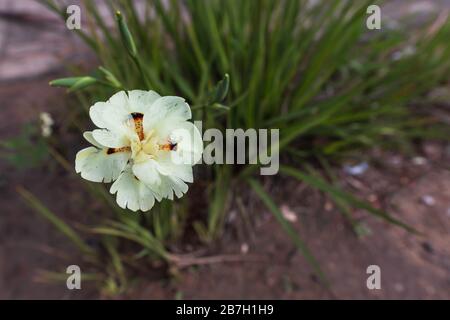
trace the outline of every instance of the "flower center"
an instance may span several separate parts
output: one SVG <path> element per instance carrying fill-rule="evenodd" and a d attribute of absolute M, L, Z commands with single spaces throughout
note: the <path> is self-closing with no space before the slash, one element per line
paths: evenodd
<path fill-rule="evenodd" d="M 155 130 L 151 130 L 148 132 L 144 133 L 143 122 L 143 114 L 139 113 L 132 113 L 131 116 L 133 120 L 133 124 L 129 123 L 132 127 L 134 124 L 134 130 L 136 133 L 138 139 L 134 138 L 130 138 L 130 146 L 132 154 L 131 156 L 135 162 L 142 162 L 156 157 L 159 150 L 166 151 L 176 151 L 177 143 L 172 142 L 167 138 L 167 142 L 161 143 L 161 140 L 156 133 Z"/>

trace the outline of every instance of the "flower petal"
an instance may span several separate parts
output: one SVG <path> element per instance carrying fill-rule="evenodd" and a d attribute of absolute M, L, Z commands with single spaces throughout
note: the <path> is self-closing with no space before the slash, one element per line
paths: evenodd
<path fill-rule="evenodd" d="M 130 157 L 130 152 L 120 152 L 109 154 L 107 154 L 107 149 L 98 149 L 94 147 L 90 147 L 83 149 L 77 153 L 75 163 L 75 169 L 77 173 L 81 173 L 81 175 L 84 179 L 95 182 L 103 182 L 108 183 L 116 179 L 125 167 Z"/>
<path fill-rule="evenodd" d="M 152 191 L 143 183 L 136 178 L 132 172 L 130 165 L 126 169 L 111 186 L 110 191 L 111 194 L 117 193 L 116 200 L 119 206 L 125 209 L 127 208 L 133 211 L 141 210 L 142 211 L 147 211 L 151 209 L 154 205 L 155 201 L 155 197 Z"/>
<path fill-rule="evenodd" d="M 111 96 L 108 101 L 110 105 L 114 106 L 113 107 L 126 113 L 128 113 L 129 107 L 129 102 L 128 97 L 125 91 L 120 91 Z"/>
<path fill-rule="evenodd" d="M 148 160 L 136 163 L 133 164 L 132 169 L 134 175 L 151 189 L 157 191 L 159 186 L 161 182 L 160 174 L 157 169 L 158 163 L 154 160 L 149 158 Z"/>
<path fill-rule="evenodd" d="M 193 165 L 199 162 L 202 156 L 203 150 L 203 143 L 201 135 L 199 130 L 193 123 L 186 121 L 180 124 L 179 124 L 177 128 L 170 133 L 168 140 L 173 143 L 176 143 L 176 147 L 175 152 L 171 152 L 172 161 L 178 164 Z"/>
<path fill-rule="evenodd" d="M 173 196 L 174 192 L 177 197 L 181 197 L 188 189 L 188 185 L 183 181 L 192 181 L 192 168 L 189 166 L 179 166 L 179 165 L 171 167 L 168 165 L 161 164 L 160 162 L 153 159 L 149 159 L 139 163 L 135 163 L 132 167 L 133 174 L 149 188 L 153 191 L 158 200 L 162 198 L 166 198 L 173 200 Z M 170 171 L 171 168 L 174 171 Z"/>
<path fill-rule="evenodd" d="M 126 135 L 119 134 L 114 131 L 110 131 L 106 129 L 96 129 L 92 131 L 92 136 L 97 142 L 106 147 L 111 148 L 119 148 L 127 146 L 131 145 L 130 144 L 130 136 L 134 136 L 130 133 L 128 136 Z"/>
<path fill-rule="evenodd" d="M 131 121 L 131 112 L 129 104 L 128 97 L 124 91 L 120 91 L 115 94 L 106 102 L 98 102 L 91 106 L 89 113 L 94 124 L 100 128 L 106 129 L 119 135 L 126 135 L 131 133 L 133 128 Z"/>
<path fill-rule="evenodd" d="M 98 102 L 90 108 L 90 116 L 95 125 L 102 129 L 106 129 L 120 139 L 125 140 L 135 139 L 136 137 L 135 125 L 131 115 L 134 113 L 140 113 L 144 114 L 152 105 L 155 101 L 159 100 L 160 96 L 156 92 L 152 91 L 133 90 L 128 92 L 129 96 L 123 91 L 118 92 L 111 97 L 107 102 Z M 116 142 L 111 145 L 111 147 L 119 147 Z M 121 146 L 125 146 L 123 143 Z"/>
<path fill-rule="evenodd" d="M 113 105 L 109 102 L 98 102 L 91 106 L 89 113 L 91 119 L 96 126 L 100 128 L 105 128 L 112 131 L 122 132 L 126 121 L 130 117 L 127 109 Z"/>
<path fill-rule="evenodd" d="M 174 176 L 186 182 L 193 183 L 193 170 L 191 165 L 182 164 L 178 164 L 172 160 L 172 155 L 176 151 L 159 151 L 156 156 L 157 162 L 158 164 L 157 169 L 162 175 L 169 176 Z"/>
<path fill-rule="evenodd" d="M 83 137 L 90 143 L 96 147 L 100 149 L 106 148 L 107 147 L 102 145 L 97 141 L 95 140 L 93 136 L 91 131 L 87 131 L 83 133 Z"/>
<path fill-rule="evenodd" d="M 158 98 L 144 114 L 144 132 L 146 133 L 153 129 L 164 134 L 165 130 L 170 130 L 174 124 L 188 120 L 192 116 L 190 108 L 183 98 L 174 96 L 163 96 L 165 97 Z"/>
<path fill-rule="evenodd" d="M 150 107 L 155 101 L 161 97 L 159 94 L 151 90 L 147 91 L 139 90 L 128 91 L 129 108 L 131 112 L 135 112 L 144 114 Z"/>
<path fill-rule="evenodd" d="M 178 178 L 174 176 L 161 176 L 161 183 L 159 187 L 158 192 L 165 198 L 169 198 L 167 199 L 172 200 L 174 199 L 173 195 L 175 192 L 175 195 L 179 198 L 181 198 L 188 190 L 188 185 L 179 178 Z"/>

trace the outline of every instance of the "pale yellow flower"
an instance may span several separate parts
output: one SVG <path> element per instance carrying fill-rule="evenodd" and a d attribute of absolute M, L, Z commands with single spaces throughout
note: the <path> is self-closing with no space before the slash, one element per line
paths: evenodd
<path fill-rule="evenodd" d="M 179 198 L 188 191 L 188 183 L 193 182 L 192 166 L 198 162 L 202 156 L 203 144 L 199 130 L 190 121 L 191 111 L 189 106 L 182 97 L 168 96 L 162 97 L 153 91 L 132 90 L 127 92 L 121 91 L 115 94 L 107 102 L 98 102 L 91 107 L 89 113 L 93 122 L 99 129 L 84 133 L 84 138 L 93 145 L 78 152 L 76 156 L 75 169 L 85 179 L 96 182 L 113 182 L 109 192 L 117 194 L 116 199 L 119 206 L 135 211 L 139 210 L 144 211 L 150 210 L 154 206 L 155 199 L 159 201 L 163 198 L 174 199 L 174 194 Z"/>

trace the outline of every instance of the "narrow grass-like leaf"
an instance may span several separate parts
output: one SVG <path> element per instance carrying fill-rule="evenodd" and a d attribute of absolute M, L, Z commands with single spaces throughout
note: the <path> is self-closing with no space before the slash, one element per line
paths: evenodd
<path fill-rule="evenodd" d="M 85 243 L 82 239 L 71 227 L 58 217 L 30 192 L 24 188 L 20 186 L 17 187 L 17 192 L 27 201 L 28 205 L 47 220 L 59 230 L 63 234 L 72 241 L 74 245 L 78 247 L 83 253 L 91 255 L 96 253 L 95 251 Z"/>
<path fill-rule="evenodd" d="M 69 88 L 68 91 L 71 92 L 85 88 L 94 84 L 98 82 L 96 78 L 88 76 L 83 76 L 85 77 L 73 77 L 56 79 L 49 82 L 50 87 L 51 86 L 60 87 L 65 87 Z"/>
<path fill-rule="evenodd" d="M 310 251 L 304 242 L 300 237 L 297 232 L 284 217 L 281 211 L 268 194 L 264 190 L 260 184 L 256 180 L 250 179 L 248 181 L 249 184 L 261 200 L 274 216 L 283 229 L 289 236 L 293 241 L 297 247 L 314 270 L 315 272 L 320 278 L 324 284 L 328 285 L 328 281 L 320 267 L 319 263 Z"/>
<path fill-rule="evenodd" d="M 420 234 L 418 231 L 406 224 L 393 217 L 386 212 L 382 210 L 373 207 L 369 204 L 363 201 L 358 199 L 352 195 L 343 191 L 342 190 L 331 185 L 325 181 L 317 177 L 310 175 L 304 173 L 297 169 L 287 166 L 280 166 L 280 172 L 287 175 L 295 178 L 306 183 L 311 186 L 316 188 L 337 198 L 342 200 L 346 203 L 358 208 L 363 209 L 372 214 L 388 222 L 398 226 L 408 231 L 416 234 Z"/>

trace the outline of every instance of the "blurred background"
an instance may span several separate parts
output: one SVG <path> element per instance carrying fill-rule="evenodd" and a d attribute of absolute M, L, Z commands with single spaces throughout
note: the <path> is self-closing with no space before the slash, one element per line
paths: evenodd
<path fill-rule="evenodd" d="M 432 135 L 411 138 L 413 148 L 383 148 L 375 146 L 359 150 L 349 156 L 329 156 L 333 160 L 340 158 L 329 169 L 345 190 L 366 201 L 373 207 L 396 212 L 394 216 L 424 233 L 419 236 L 366 214 L 362 208 L 350 208 L 353 221 L 364 227 L 355 233 L 341 206 L 323 192 L 297 180 L 280 177 L 265 179 L 260 183 L 270 192 L 282 215 L 302 237 L 332 285 L 326 287 L 286 233 L 282 231 L 275 216 L 255 197 L 247 194 L 247 187 L 241 186 L 243 201 L 234 201 L 228 208 L 220 240 L 204 245 L 188 236 L 167 245 L 171 252 L 207 252 L 205 259 L 199 259 L 193 264 L 174 269 L 157 260 L 149 263 L 130 263 L 132 270 L 101 281 L 83 281 L 81 290 L 67 290 L 63 271 L 68 265 L 75 264 L 88 273 L 97 273 L 70 241 L 42 217 L 18 191 L 24 188 L 60 218 L 76 229 L 92 225 L 105 209 L 90 197 L 80 185 L 81 178 L 69 173 L 49 145 L 60 145 L 69 164 L 73 164 L 75 153 L 85 144 L 73 129 L 73 123 L 78 121 L 77 106 L 83 103 L 83 97 L 50 87 L 48 81 L 95 68 L 101 59 L 73 32 L 69 30 L 56 14 L 40 3 L 29 0 L 0 0 L 0 139 L 1 143 L 0 174 L 0 299 L 81 299 L 85 298 L 152 299 L 200 298 L 265 299 L 381 299 L 450 299 L 450 146 L 446 140 Z M 382 29 L 396 30 L 406 25 L 411 37 L 425 30 L 430 32 L 448 19 L 450 1 L 390 0 L 382 4 Z M 447 75 L 422 94 L 420 118 L 437 117 L 443 129 L 450 124 L 450 88 Z M 381 267 L 382 290 L 369 290 L 366 285 L 368 265 L 377 265 Z M 99 0 L 96 4 L 108 27 L 115 28 L 115 20 L 107 15 L 108 6 Z M 105 249 L 89 233 L 84 239 L 88 245 L 102 254 Z M 414 50 L 407 46 L 402 51 L 392 52 L 385 59 L 401 59 L 402 55 L 414 54 Z M 50 138 L 41 139 L 43 122 L 48 124 L 52 131 Z M 250 226 L 241 218 L 243 205 L 252 216 Z M 85 4 L 78 1 L 70 1 L 82 7 L 82 25 L 92 24 L 84 16 Z M 125 273 L 126 286 L 117 289 L 117 285 Z M 410 63 L 406 68 L 413 71 L 416 64 Z M 140 8 L 144 1 L 135 1 L 136 8 Z M 49 113 L 51 124 L 42 112 Z M 420 103 L 414 98 L 413 107 Z M 191 212 L 198 209 L 189 205 Z M 129 258 L 125 253 L 122 260 Z"/>

